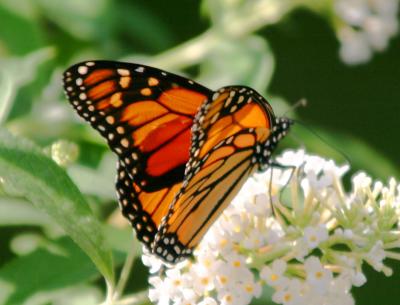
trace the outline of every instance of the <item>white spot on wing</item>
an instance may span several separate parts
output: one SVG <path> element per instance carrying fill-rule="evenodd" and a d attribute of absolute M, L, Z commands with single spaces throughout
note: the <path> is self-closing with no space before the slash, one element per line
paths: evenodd
<path fill-rule="evenodd" d="M 218 98 L 220 94 L 217 92 L 213 94 L 212 99 L 213 100 L 217 99 Z"/>
<path fill-rule="evenodd" d="M 117 69 L 118 74 L 122 76 L 128 76 L 130 75 L 130 71 L 126 69 Z M 139 70 L 138 72 L 140 72 Z"/>
<path fill-rule="evenodd" d="M 79 66 L 78 69 L 78 73 L 82 75 L 85 75 L 88 71 L 88 67 L 86 66 Z"/>
<path fill-rule="evenodd" d="M 144 71 L 144 67 L 140 66 L 141 67 L 136 68 L 135 71 L 141 73 L 145 72 Z"/>

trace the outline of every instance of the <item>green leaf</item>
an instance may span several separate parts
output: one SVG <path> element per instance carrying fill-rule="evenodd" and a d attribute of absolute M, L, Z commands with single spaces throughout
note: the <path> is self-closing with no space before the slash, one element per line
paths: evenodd
<path fill-rule="evenodd" d="M 212 50 L 207 58 L 201 66 L 201 73 L 198 81 L 215 89 L 224 86 L 237 84 L 250 86 L 260 92 L 264 92 L 270 82 L 274 69 L 274 58 L 272 52 L 264 39 L 256 36 L 253 36 L 244 38 L 239 41 L 222 41 Z"/>
<path fill-rule="evenodd" d="M 35 77 L 39 65 L 50 59 L 54 56 L 54 48 L 48 47 L 33 52 L 24 57 L 17 57 L 2 59 L 0 59 L 0 123 L 6 120 L 10 111 L 16 95 L 17 89 L 32 81 Z"/>
<path fill-rule="evenodd" d="M 157 10 L 153 10 L 138 2 L 132 1 L 128 2 L 116 2 L 109 8 L 114 10 L 105 17 L 111 18 L 111 25 L 114 31 L 118 31 L 127 36 L 128 41 L 134 41 L 138 45 L 144 44 L 148 50 L 164 50 L 172 46 L 175 40 L 175 36 L 170 23 L 166 20 L 159 17 Z M 124 50 L 126 47 L 127 41 L 122 41 L 118 48 Z M 128 52 L 132 52 L 130 48 Z M 133 57 L 132 53 L 129 57 Z"/>
<path fill-rule="evenodd" d="M 48 245 L 47 249 L 41 248 L 25 256 L 14 259 L 0 269 L 0 304 L 9 305 L 18 305 L 22 304 L 39 293 L 42 295 L 54 293 L 55 291 L 93 279 L 98 275 L 98 271 L 89 258 L 68 238 L 62 238 L 56 242 Z"/>
<path fill-rule="evenodd" d="M 113 284 L 114 278 L 111 253 L 105 242 L 101 227 L 91 211 L 84 197 L 64 171 L 30 142 L 16 137 L 4 130 L 0 129 L 0 180 L 4 189 L 7 194 L 26 198 L 38 208 L 49 214 L 86 253 L 91 259 L 109 283 Z"/>
<path fill-rule="evenodd" d="M 75 164 L 69 167 L 68 170 L 69 175 L 75 183 L 79 186 L 82 191 L 86 194 L 94 195 L 104 199 L 111 200 L 116 200 L 116 192 L 114 184 L 114 177 L 116 173 L 115 167 L 116 161 L 115 155 L 110 153 L 106 153 L 100 162 L 99 166 L 95 169 L 92 169 L 83 165 Z"/>
<path fill-rule="evenodd" d="M 108 243 L 115 252 L 126 253 L 124 254 L 134 251 L 134 256 L 137 257 L 141 255 L 142 244 L 135 238 L 131 227 L 121 228 L 109 225 L 104 225 L 104 231 L 105 237 Z"/>
<path fill-rule="evenodd" d="M 19 226 L 23 225 L 36 226 L 50 227 L 54 226 L 54 223 L 48 216 L 32 206 L 32 204 L 20 198 L 4 197 L 0 197 L 0 226 Z M 12 206 L 12 209 L 9 207 Z"/>
<path fill-rule="evenodd" d="M 0 38 L 1 44 L 0 48 L 2 56 L 5 54 L 22 55 L 39 48 L 47 42 L 41 30 L 41 28 L 36 18 L 29 19 L 17 14 L 8 6 L 11 6 L 2 0 L 0 3 L 0 18 L 1 22 L 0 33 Z M 20 1 L 12 1 L 15 2 L 22 2 Z"/>
<path fill-rule="evenodd" d="M 59 0 L 38 0 L 37 3 L 40 8 L 47 18 L 48 18 L 75 37 L 86 40 L 93 38 L 101 25 L 99 19 L 106 11 L 109 0 L 84 1 L 76 0 L 65 1 Z"/>

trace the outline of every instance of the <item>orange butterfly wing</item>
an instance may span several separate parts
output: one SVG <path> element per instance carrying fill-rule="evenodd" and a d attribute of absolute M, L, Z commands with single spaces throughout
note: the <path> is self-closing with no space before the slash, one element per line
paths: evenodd
<path fill-rule="evenodd" d="M 185 179 L 181 189 L 160 228 L 153 246 L 153 252 L 168 262 L 174 263 L 191 254 L 192 250 L 200 241 L 210 226 L 218 217 L 237 193 L 247 178 L 264 164 L 268 163 L 270 155 L 280 138 L 284 135 L 291 122 L 284 119 L 276 119 L 268 102 L 252 90 L 245 87 L 228 87 L 222 89 L 209 101 L 203 105 L 194 122 L 190 161 L 187 163 Z"/>
<path fill-rule="evenodd" d="M 194 117 L 201 104 L 212 95 L 212 91 L 188 79 L 148 66 L 120 62 L 100 61 L 90 61 L 77 64 L 69 68 L 64 74 L 64 87 L 69 100 L 79 115 L 91 124 L 107 141 L 110 147 L 119 157 L 118 166 L 117 189 L 123 213 L 131 222 L 137 232 L 138 238 L 149 247 L 163 216 L 165 215 L 175 194 L 179 189 L 183 179 L 185 166 L 189 158 L 191 131 Z"/>

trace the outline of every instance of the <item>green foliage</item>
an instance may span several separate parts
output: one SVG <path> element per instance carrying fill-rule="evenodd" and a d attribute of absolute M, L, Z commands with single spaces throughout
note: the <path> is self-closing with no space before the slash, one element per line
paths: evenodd
<path fill-rule="evenodd" d="M 0 288 L 5 305 L 17 305 L 22 304 L 39 291 L 38 288 L 47 294 L 63 289 L 66 287 L 86 282 L 96 277 L 98 272 L 93 264 L 83 252 L 68 238 L 63 238 L 52 243 L 46 248 L 40 248 L 27 255 L 11 261 L 0 270 Z"/>
<path fill-rule="evenodd" d="M 13 136 L 7 132 L 0 130 L 0 165 L 2 169 L 2 186 L 6 194 L 25 198 L 37 207 L 50 215 L 66 232 L 87 254 L 91 258 L 108 282 L 113 283 L 114 277 L 110 251 L 105 244 L 100 225 L 94 217 L 83 196 L 63 170 L 31 143 Z"/>
<path fill-rule="evenodd" d="M 363 170 L 385 181 L 391 176 L 400 177 L 397 136 L 392 119 L 398 109 L 394 103 L 399 97 L 397 87 L 390 87 L 396 76 L 385 79 L 385 91 L 374 87 L 375 100 L 368 101 L 368 88 L 377 78 L 374 73 L 381 70 L 382 80 L 396 69 L 392 59 L 399 55 L 391 49 L 364 67 L 352 68 L 343 66 L 337 59 L 337 43 L 328 25 L 332 20 L 332 1 L 266 0 L 205 0 L 198 7 L 191 1 L 131 1 L 91 0 L 86 1 L 36 0 L 1 0 L 0 5 L 0 171 L 0 304 L 49 304 L 56 300 L 67 300 L 73 293 L 82 304 L 99 303 L 105 296 L 110 305 L 114 296 L 124 290 L 124 285 L 114 285 L 114 267 L 119 271 L 128 253 L 133 259 L 140 255 L 140 245 L 135 242 L 125 220 L 120 219 L 114 189 L 115 159 L 102 139 L 76 116 L 64 97 L 61 82 L 62 71 L 79 60 L 98 59 L 137 61 L 189 75 L 210 88 L 236 84 L 253 87 L 269 99 L 277 115 L 295 117 L 304 122 L 325 140 L 300 126 L 293 128 L 294 137 L 285 141 L 285 147 L 296 148 L 303 146 L 308 150 L 346 162 L 339 150 L 349 156 L 352 170 Z M 127 290 L 132 304 L 148 302 L 142 294 L 136 294 L 147 284 L 141 264 L 134 264 Z M 312 100 L 316 105 L 297 111 L 286 113 L 297 100 L 304 97 Z M 55 153 L 69 161 L 59 166 L 52 159 L 57 160 Z M 371 76 L 367 85 L 357 79 L 366 74 Z M 361 118 L 368 123 L 360 124 L 356 133 L 352 128 Z M 266 292 L 259 303 L 265 304 L 271 293 Z M 298 7 L 306 7 L 314 12 L 294 11 Z M 98 279 L 102 276 L 107 280 L 108 288 Z M 381 104 L 373 103 L 378 97 L 383 99 Z M 379 130 L 379 123 L 389 127 Z M 343 82 L 342 74 L 346 75 L 347 82 Z"/>

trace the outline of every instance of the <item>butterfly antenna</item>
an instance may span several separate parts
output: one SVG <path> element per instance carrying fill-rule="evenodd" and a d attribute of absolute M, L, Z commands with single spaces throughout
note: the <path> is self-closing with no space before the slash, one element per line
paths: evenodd
<path fill-rule="evenodd" d="M 333 150 L 339 152 L 342 156 L 347 162 L 349 164 L 351 164 L 352 163 L 350 157 L 342 150 L 336 147 L 331 144 L 323 137 L 316 132 L 306 124 L 298 120 L 294 119 L 291 120 L 294 122 L 302 126 L 306 129 L 316 137 L 322 142 Z"/>
<path fill-rule="evenodd" d="M 302 107 L 306 107 L 308 103 L 307 99 L 305 98 L 301 98 L 301 99 L 297 101 L 297 102 L 284 112 L 283 117 L 287 115 L 286 114 L 295 110 L 298 108 Z"/>

